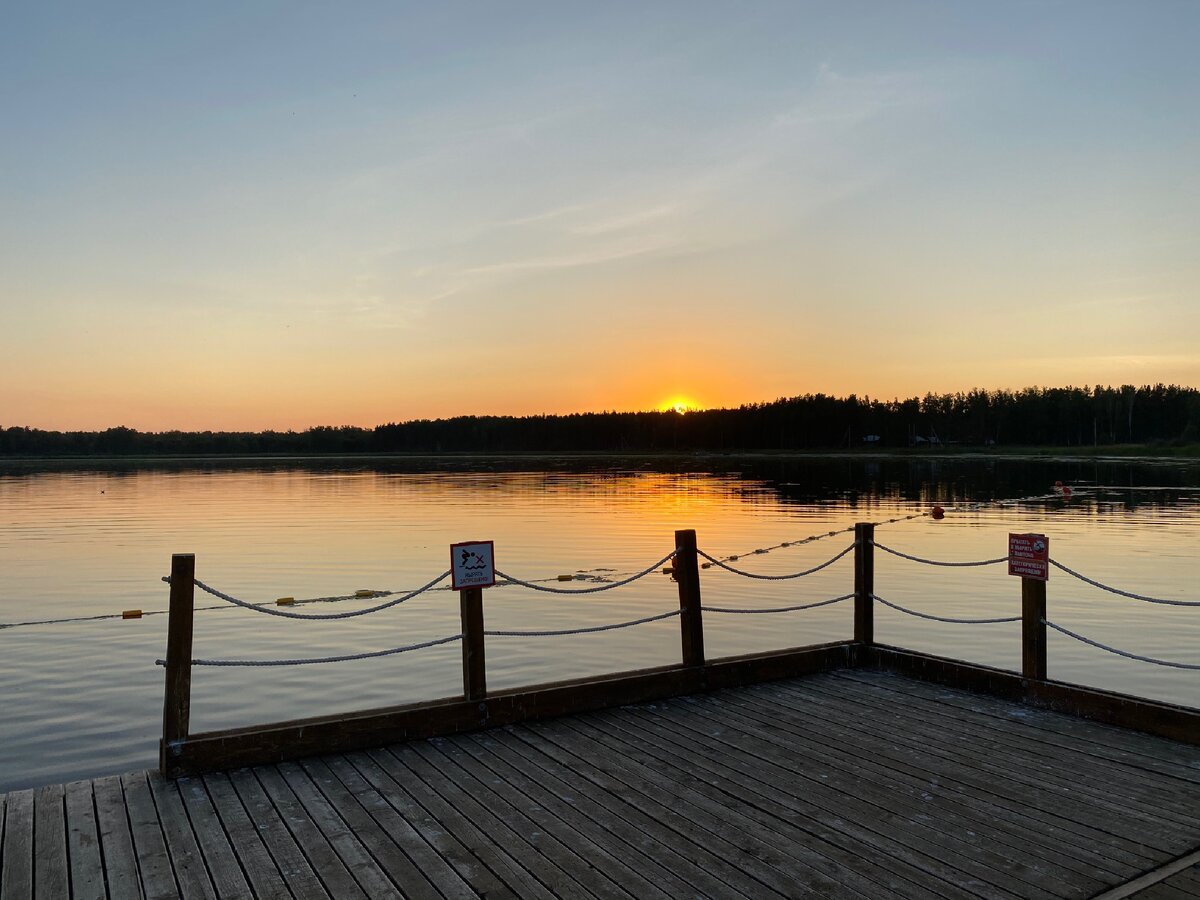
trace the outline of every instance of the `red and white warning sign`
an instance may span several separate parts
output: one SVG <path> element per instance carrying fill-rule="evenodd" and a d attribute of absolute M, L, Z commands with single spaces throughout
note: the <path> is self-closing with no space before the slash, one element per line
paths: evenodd
<path fill-rule="evenodd" d="M 1012 575 L 1046 581 L 1049 573 L 1049 562 L 1048 539 L 1044 534 L 1017 534 L 1009 533 L 1008 573 Z"/>
<path fill-rule="evenodd" d="M 475 541 L 458 543 L 450 545 L 453 590 L 495 586 L 494 541 Z"/>

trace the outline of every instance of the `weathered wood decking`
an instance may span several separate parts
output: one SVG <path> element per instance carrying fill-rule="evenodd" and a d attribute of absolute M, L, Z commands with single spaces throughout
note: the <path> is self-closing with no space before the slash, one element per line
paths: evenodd
<path fill-rule="evenodd" d="M 1200 748 L 889 674 L 850 670 L 499 729 L 171 782 L 149 772 L 1 795 L 0 898 L 241 897 L 552 897 L 675 898 L 681 897 L 1036 898 L 1096 896 L 1200 848 Z M 1131 895 L 1144 898 L 1200 897 L 1200 874 L 1193 867 Z"/>

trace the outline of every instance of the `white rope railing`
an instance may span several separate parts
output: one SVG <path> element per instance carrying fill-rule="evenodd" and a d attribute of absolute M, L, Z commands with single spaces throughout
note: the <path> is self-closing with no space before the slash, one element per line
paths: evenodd
<path fill-rule="evenodd" d="M 497 582 L 497 586 L 512 585 L 517 585 L 541 592 L 565 595 L 577 595 L 597 593 L 615 589 L 632 583 L 652 573 L 676 556 L 678 550 L 676 549 L 646 568 L 626 578 L 616 581 L 585 588 L 555 588 L 529 581 L 522 580 L 496 569 L 496 575 L 500 578 L 506 579 L 502 582 Z"/>
<path fill-rule="evenodd" d="M 1102 583 L 1086 576 L 1070 568 L 1054 559 L 1049 559 L 1050 564 L 1062 571 L 1090 585 L 1107 592 L 1128 598 L 1151 603 L 1158 604 L 1188 607 L 1200 607 L 1200 601 L 1177 600 L 1153 597 L 1122 590 Z"/>
<path fill-rule="evenodd" d="M 873 593 L 871 597 L 886 606 L 900 612 L 913 616 L 929 620 L 954 624 L 992 624 L 1016 622 L 1021 621 L 1021 616 L 993 618 L 957 618 L 940 616 L 916 611 L 887 600 Z"/>
<path fill-rule="evenodd" d="M 1132 653 L 1102 643 L 1077 633 L 1046 619 L 1041 619 L 1042 623 L 1056 631 L 1083 643 L 1122 657 L 1161 666 L 1191 670 L 1200 670 L 1200 664 L 1191 664 L 1165 660 Z"/>
<path fill-rule="evenodd" d="M 449 569 L 422 587 L 375 606 L 364 609 L 322 614 L 302 614 L 244 601 L 216 589 L 197 579 L 192 579 L 196 587 L 209 594 L 239 607 L 264 614 L 280 617 L 305 620 L 332 620 L 352 618 L 378 612 L 396 606 L 430 590 L 451 575 Z M 396 592 L 382 591 L 374 592 L 374 596 L 389 596 Z M 169 584 L 171 576 L 164 576 L 162 580 Z"/>
<path fill-rule="evenodd" d="M 817 608 L 831 605 L 842 602 L 855 596 L 854 592 L 823 601 L 784 607 L 756 608 L 739 608 L 721 607 L 702 605 L 701 609 L 706 612 L 736 614 L 760 614 L 783 613 Z"/>
<path fill-rule="evenodd" d="M 621 629 L 675 617 L 681 614 L 682 610 L 673 610 L 665 613 L 617 623 L 568 629 L 550 630 L 500 630 L 486 629 L 482 632 L 485 636 L 504 637 L 547 637 L 595 633 Z"/>
<path fill-rule="evenodd" d="M 972 561 L 942 561 L 919 557 L 899 551 L 874 541 L 873 546 L 895 556 L 918 563 L 935 566 L 946 567 L 975 567 L 992 565 L 1007 562 L 1010 557 L 1006 556 L 991 559 Z"/>
<path fill-rule="evenodd" d="M 830 559 L 814 567 L 798 572 L 780 575 L 771 575 L 747 572 L 729 565 L 724 561 L 701 550 L 697 550 L 697 554 L 719 568 L 740 576 L 755 579 L 776 581 L 794 579 L 807 576 L 826 568 L 839 560 L 855 549 L 856 543 L 852 543 Z"/>
<path fill-rule="evenodd" d="M 427 648 L 462 640 L 463 634 L 459 634 L 384 650 L 334 656 L 310 658 L 262 660 L 216 659 L 191 659 L 191 665 L 196 666 L 231 667 L 257 667 L 288 666 L 333 663 L 359 660 L 389 656 Z M 166 660 L 157 658 L 156 665 L 165 666 Z"/>

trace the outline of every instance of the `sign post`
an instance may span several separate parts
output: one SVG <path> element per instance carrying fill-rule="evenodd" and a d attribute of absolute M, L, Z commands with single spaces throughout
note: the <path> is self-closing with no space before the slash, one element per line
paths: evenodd
<path fill-rule="evenodd" d="M 451 544 L 452 589 L 459 591 L 462 628 L 463 672 L 464 696 L 467 700 L 482 700 L 486 695 L 484 640 L 484 623 L 482 593 L 484 588 L 495 585 L 494 544 L 491 540 Z"/>
<path fill-rule="evenodd" d="M 1046 592 L 1049 570 L 1048 537 L 1040 534 L 1009 534 L 1009 574 L 1022 577 L 1022 674 L 1025 679 L 1042 682 L 1047 679 Z"/>

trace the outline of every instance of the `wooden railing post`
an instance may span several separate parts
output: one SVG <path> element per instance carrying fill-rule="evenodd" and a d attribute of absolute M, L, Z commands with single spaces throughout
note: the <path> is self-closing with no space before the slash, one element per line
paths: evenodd
<path fill-rule="evenodd" d="M 873 626 L 874 600 L 874 523 L 860 522 L 855 524 L 854 581 L 854 640 L 865 645 L 871 645 L 874 639 Z"/>
<path fill-rule="evenodd" d="M 460 607 L 463 638 L 462 643 L 463 677 L 464 697 L 468 700 L 482 700 L 486 695 L 486 686 L 484 636 L 483 589 L 478 587 L 460 590 Z"/>
<path fill-rule="evenodd" d="M 703 666 L 705 662 L 704 643 L 696 532 L 691 529 L 675 531 L 677 554 L 674 561 L 674 572 L 678 587 L 681 615 L 682 659 L 684 666 Z"/>
<path fill-rule="evenodd" d="M 1047 647 L 1045 619 L 1046 611 L 1047 584 L 1044 580 L 1023 577 L 1021 581 L 1022 585 L 1022 676 L 1028 680 L 1043 681 L 1047 679 Z"/>
<path fill-rule="evenodd" d="M 162 741 L 160 747 L 160 770 L 167 775 L 171 745 L 186 738 L 189 732 L 191 667 L 193 636 L 195 555 L 191 554 L 174 554 L 172 558 L 169 600 L 168 632 L 165 659 L 165 687 Z"/>

